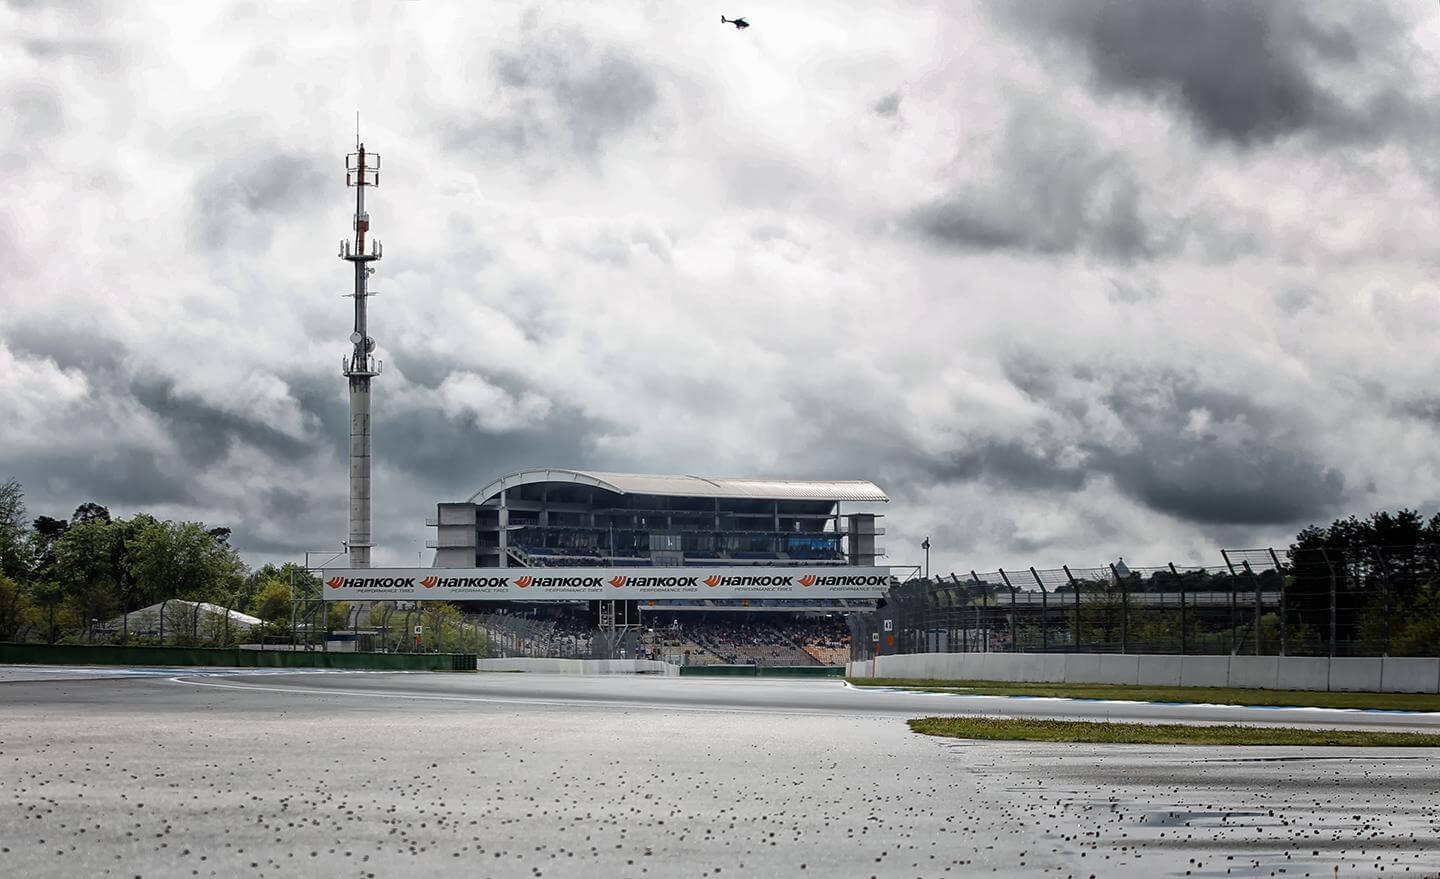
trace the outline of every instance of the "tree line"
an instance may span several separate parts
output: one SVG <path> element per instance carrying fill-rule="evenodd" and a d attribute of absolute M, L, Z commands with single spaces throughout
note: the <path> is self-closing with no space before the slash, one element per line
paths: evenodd
<path fill-rule="evenodd" d="M 1290 548 L 1286 574 L 1290 613 L 1305 624 L 1318 629 L 1328 624 L 1330 604 L 1334 604 L 1334 642 L 1355 645 L 1358 653 L 1369 651 L 1403 655 L 1440 655 L 1440 512 L 1427 519 L 1416 510 L 1402 509 L 1396 512 L 1381 511 L 1364 518 L 1354 516 L 1336 520 L 1327 526 L 1313 525 L 1301 531 Z"/>
<path fill-rule="evenodd" d="M 295 564 L 268 565 L 252 572 L 229 544 L 230 529 L 197 522 L 175 522 L 140 512 L 128 518 L 114 518 L 105 506 L 92 502 L 81 503 L 67 519 L 43 515 L 30 520 L 21 485 L 13 478 L 0 485 L 0 642 L 28 636 L 51 642 L 78 639 L 95 621 L 104 622 L 172 598 L 205 602 L 258 616 L 276 631 L 286 628 L 290 616 L 292 580 L 309 593 L 319 592 L 319 581 Z"/>

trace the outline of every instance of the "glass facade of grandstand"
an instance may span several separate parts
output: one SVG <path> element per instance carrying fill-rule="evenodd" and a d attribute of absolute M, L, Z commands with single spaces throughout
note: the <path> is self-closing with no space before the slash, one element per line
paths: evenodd
<path fill-rule="evenodd" d="M 435 567 L 497 567 L 746 565 L 825 564 L 874 565 L 877 555 L 875 513 L 843 513 L 842 502 L 883 503 L 888 499 L 875 485 L 863 481 L 723 480 L 684 476 L 646 476 L 575 471 L 539 470 L 515 473 L 495 481 L 463 503 L 439 503 L 436 517 L 428 523 L 437 530 Z"/>

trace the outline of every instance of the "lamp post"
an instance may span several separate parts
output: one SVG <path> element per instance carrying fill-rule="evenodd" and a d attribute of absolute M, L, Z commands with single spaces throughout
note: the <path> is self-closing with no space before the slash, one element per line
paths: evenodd
<path fill-rule="evenodd" d="M 925 554 L 925 578 L 928 582 L 930 575 L 930 564 L 929 559 L 930 541 L 928 535 L 921 544 Z"/>

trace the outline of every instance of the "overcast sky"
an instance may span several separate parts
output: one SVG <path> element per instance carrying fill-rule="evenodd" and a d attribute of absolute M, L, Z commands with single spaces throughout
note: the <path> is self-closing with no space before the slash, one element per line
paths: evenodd
<path fill-rule="evenodd" d="M 350 329 L 350 266 L 335 257 L 354 208 L 342 171 L 360 110 L 367 147 L 384 155 L 382 187 L 369 198 L 373 234 L 384 242 L 370 324 L 386 367 L 374 389 L 376 565 L 414 563 L 436 500 L 462 499 L 496 476 L 529 465 L 717 475 L 872 479 L 886 489 L 889 561 L 914 564 L 928 534 L 935 569 L 1218 561 L 1217 547 L 1281 544 L 1307 523 L 1404 504 L 1434 512 L 1440 499 L 1440 291 L 1434 254 L 1440 245 L 1440 7 L 1302 2 L 767 2 L 745 8 L 711 2 L 174 2 L 0 0 L 0 475 L 23 482 L 31 515 L 67 516 L 81 501 L 228 526 L 251 564 L 338 545 L 347 528 L 346 389 L 339 372 Z M 719 24 L 720 13 L 749 15 L 746 32 Z"/>

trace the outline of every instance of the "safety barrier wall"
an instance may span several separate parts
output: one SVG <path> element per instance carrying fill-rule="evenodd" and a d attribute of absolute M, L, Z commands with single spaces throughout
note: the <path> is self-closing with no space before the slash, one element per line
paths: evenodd
<path fill-rule="evenodd" d="M 1228 687 L 1295 690 L 1440 693 L 1440 658 L 1386 657 L 1360 658 L 1080 654 L 934 653 L 885 656 L 849 664 L 850 676 L 867 677 L 1047 683 L 1099 683 L 1167 686 Z"/>
<path fill-rule="evenodd" d="M 649 660 L 591 660 L 552 658 L 515 657 L 511 658 L 480 658 L 477 663 L 478 670 L 484 672 L 522 672 L 583 675 L 634 674 L 649 674 L 673 676 L 679 673 L 677 667 L 664 662 Z"/>
<path fill-rule="evenodd" d="M 258 650 L 234 648 L 201 648 L 89 645 L 49 645 L 0 643 L 0 663 L 83 665 L 262 667 L 271 668 L 319 668 L 393 670 L 470 671 L 475 669 L 476 657 L 472 654 L 416 654 Z"/>
<path fill-rule="evenodd" d="M 844 677 L 847 668 L 841 666 L 778 666 L 756 665 L 696 665 L 680 667 L 679 673 L 684 676 L 729 676 L 806 677 Z"/>

